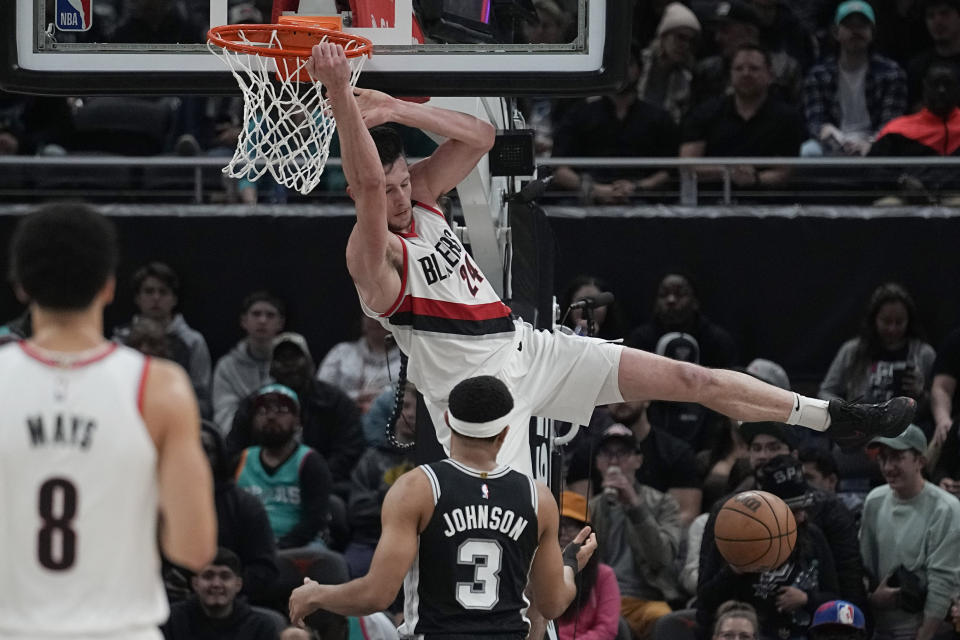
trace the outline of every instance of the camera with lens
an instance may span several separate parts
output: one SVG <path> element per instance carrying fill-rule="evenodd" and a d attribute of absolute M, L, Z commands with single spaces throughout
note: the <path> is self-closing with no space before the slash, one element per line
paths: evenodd
<path fill-rule="evenodd" d="M 909 613 L 918 613 L 923 611 L 926 594 L 926 590 L 918 576 L 901 565 L 896 568 L 887 581 L 888 586 L 900 589 L 898 596 L 898 607 Z"/>

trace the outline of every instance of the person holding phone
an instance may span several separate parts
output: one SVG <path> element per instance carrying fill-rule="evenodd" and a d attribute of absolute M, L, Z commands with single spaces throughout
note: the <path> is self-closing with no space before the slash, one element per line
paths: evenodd
<path fill-rule="evenodd" d="M 936 352 L 923 338 L 915 301 L 905 287 L 896 283 L 883 283 L 873 291 L 862 318 L 859 334 L 841 346 L 820 386 L 818 396 L 825 400 L 857 398 L 867 402 L 875 402 L 874 398 L 888 398 L 902 393 L 918 401 L 918 411 L 914 422 L 924 424 L 929 414 L 929 391 Z M 878 465 L 861 449 L 849 452 L 836 452 L 839 473 L 838 494 L 845 494 L 844 499 L 856 502 L 862 501 L 870 489 L 883 481 Z"/>
<path fill-rule="evenodd" d="M 860 398 L 864 401 L 882 401 L 901 394 L 911 397 L 918 401 L 918 414 L 929 404 L 929 388 L 936 352 L 923 338 L 915 302 L 905 287 L 896 283 L 884 283 L 873 291 L 862 319 L 859 335 L 845 342 L 838 351 L 820 387 L 818 396 L 823 399 L 845 399 Z"/>

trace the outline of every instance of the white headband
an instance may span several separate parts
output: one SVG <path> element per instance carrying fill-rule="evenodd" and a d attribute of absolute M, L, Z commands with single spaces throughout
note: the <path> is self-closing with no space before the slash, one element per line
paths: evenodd
<path fill-rule="evenodd" d="M 506 415 L 490 421 L 481 423 L 469 422 L 458 419 L 447 410 L 445 417 L 448 425 L 451 429 L 459 434 L 470 437 L 483 438 L 497 435 L 507 426 Z"/>

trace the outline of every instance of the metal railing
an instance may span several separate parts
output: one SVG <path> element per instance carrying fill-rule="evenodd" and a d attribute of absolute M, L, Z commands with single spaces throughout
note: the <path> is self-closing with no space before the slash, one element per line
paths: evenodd
<path fill-rule="evenodd" d="M 686 206 L 698 205 L 700 192 L 698 170 L 707 168 L 719 170 L 721 174 L 721 193 L 720 202 L 725 205 L 732 205 L 734 188 L 731 173 L 734 168 L 746 165 L 757 167 L 784 167 L 792 170 L 811 169 L 841 169 L 854 172 L 869 185 L 890 176 L 877 176 L 861 170 L 868 168 L 905 170 L 960 167 L 960 157 L 822 157 L 818 158 L 774 157 L 679 158 L 633 158 L 611 157 L 594 158 L 572 157 L 537 158 L 537 166 L 548 167 L 566 166 L 576 169 L 606 168 L 623 169 L 676 169 L 679 176 L 679 197 L 677 203 Z M 792 191 L 751 190 L 751 192 L 788 196 Z"/>
<path fill-rule="evenodd" d="M 897 188 L 892 174 L 927 169 L 950 169 L 960 167 L 960 157 L 944 157 L 849 158 L 843 157 L 803 158 L 743 157 L 709 158 L 540 157 L 536 159 L 537 166 L 548 170 L 562 165 L 576 169 L 635 169 L 642 171 L 665 169 L 677 174 L 670 188 L 644 195 L 662 203 L 695 206 L 701 203 L 705 193 L 710 195 L 712 203 L 733 204 L 736 196 L 766 198 L 777 197 L 784 201 L 809 195 L 809 189 L 790 189 L 790 182 L 777 190 L 736 187 L 731 177 L 733 168 L 745 165 L 760 167 L 788 167 L 796 175 L 805 171 L 821 171 L 820 180 L 831 172 L 844 172 L 849 192 L 864 196 L 879 196 Z M 97 155 L 65 155 L 61 156 L 0 156 L 0 172 L 8 175 L 6 183 L 0 182 L 0 196 L 9 202 L 18 195 L 28 199 L 33 192 L 44 188 L 43 180 L 37 178 L 37 171 L 59 168 L 84 170 L 120 168 L 131 169 L 183 170 L 190 185 L 189 198 L 196 204 L 205 203 L 210 188 L 204 181 L 220 171 L 226 162 L 224 157 L 192 156 L 156 156 L 140 157 Z M 920 192 L 911 192 L 927 204 L 939 203 L 942 195 L 960 196 L 960 190 L 951 190 L 935 185 Z M 720 174 L 719 187 L 704 188 L 697 170 L 708 168 Z M 572 192 L 550 191 L 547 198 L 573 198 Z M 18 177 L 9 175 L 18 170 L 24 181 L 20 188 L 15 187 Z M 341 167 L 340 158 L 329 158 L 327 166 Z M 342 197 L 342 193 L 323 192 L 315 195 Z M 956 180 L 960 184 L 960 171 Z"/>
<path fill-rule="evenodd" d="M 0 172 L 12 167 L 19 168 L 51 168 L 58 167 L 88 169 L 130 168 L 177 169 L 191 170 L 192 174 L 192 199 L 196 205 L 204 202 L 205 192 L 204 169 L 217 174 L 225 165 L 228 158 L 205 156 L 119 156 L 97 155 L 64 155 L 62 156 L 0 156 Z M 326 166 L 341 166 L 340 158 L 329 158 Z"/>

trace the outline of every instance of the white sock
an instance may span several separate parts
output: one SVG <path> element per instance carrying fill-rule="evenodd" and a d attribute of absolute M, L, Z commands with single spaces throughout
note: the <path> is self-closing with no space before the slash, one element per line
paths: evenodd
<path fill-rule="evenodd" d="M 795 393 L 794 404 L 786 423 L 793 425 L 798 425 L 818 431 L 826 431 L 830 424 L 830 417 L 828 411 L 829 401 L 806 397 Z"/>

